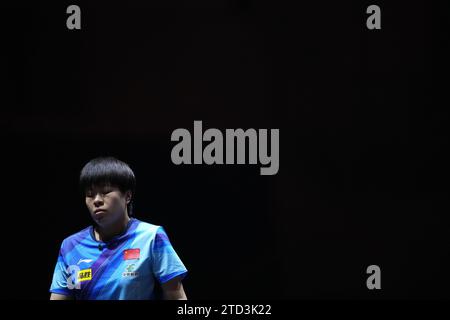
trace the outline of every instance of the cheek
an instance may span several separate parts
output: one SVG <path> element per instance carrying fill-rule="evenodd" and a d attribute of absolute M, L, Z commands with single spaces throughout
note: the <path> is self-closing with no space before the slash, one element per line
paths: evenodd
<path fill-rule="evenodd" d="M 110 199 L 109 200 L 109 204 L 111 207 L 118 208 L 122 207 L 121 202 L 122 202 L 120 197 L 118 196 L 116 196 Z"/>
<path fill-rule="evenodd" d="M 86 199 L 85 202 L 86 206 L 90 209 L 92 206 L 92 201 L 88 199 Z"/>
<path fill-rule="evenodd" d="M 117 201 L 116 204 L 116 205 L 122 209 L 124 209 L 126 206 L 126 201 L 124 197 L 119 197 L 115 200 Z"/>

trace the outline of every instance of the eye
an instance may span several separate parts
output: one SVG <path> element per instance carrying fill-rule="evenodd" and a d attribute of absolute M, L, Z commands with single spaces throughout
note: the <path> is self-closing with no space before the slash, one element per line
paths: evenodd
<path fill-rule="evenodd" d="M 90 198 L 94 197 L 94 191 L 92 190 L 86 190 L 85 192 L 85 196 L 88 198 Z"/>

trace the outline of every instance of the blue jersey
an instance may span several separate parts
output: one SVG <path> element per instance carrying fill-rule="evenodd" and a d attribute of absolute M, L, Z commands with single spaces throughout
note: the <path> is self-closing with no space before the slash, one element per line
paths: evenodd
<path fill-rule="evenodd" d="M 108 299 L 155 299 L 154 289 L 156 280 L 160 283 L 164 283 L 177 276 L 185 277 L 187 270 L 172 246 L 163 227 L 143 222 L 131 217 L 125 232 L 107 242 L 100 242 L 95 239 L 93 226 L 91 226 L 65 239 L 62 243 L 49 292 L 66 295 L 70 295 L 76 299 L 97 299 L 101 300 Z"/>

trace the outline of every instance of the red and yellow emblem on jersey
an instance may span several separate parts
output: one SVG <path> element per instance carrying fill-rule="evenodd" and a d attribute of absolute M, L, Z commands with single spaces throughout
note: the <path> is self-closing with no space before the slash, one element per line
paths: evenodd
<path fill-rule="evenodd" d="M 138 248 L 134 248 L 136 249 L 130 249 L 124 250 L 124 256 L 123 254 L 124 260 L 128 260 L 139 259 L 140 257 L 140 249 Z"/>

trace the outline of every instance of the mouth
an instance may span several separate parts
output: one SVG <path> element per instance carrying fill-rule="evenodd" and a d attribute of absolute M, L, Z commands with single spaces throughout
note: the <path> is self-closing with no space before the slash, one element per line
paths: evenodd
<path fill-rule="evenodd" d="M 94 211 L 94 214 L 98 215 L 96 214 L 101 214 L 106 212 L 106 210 L 102 209 L 97 209 Z"/>

